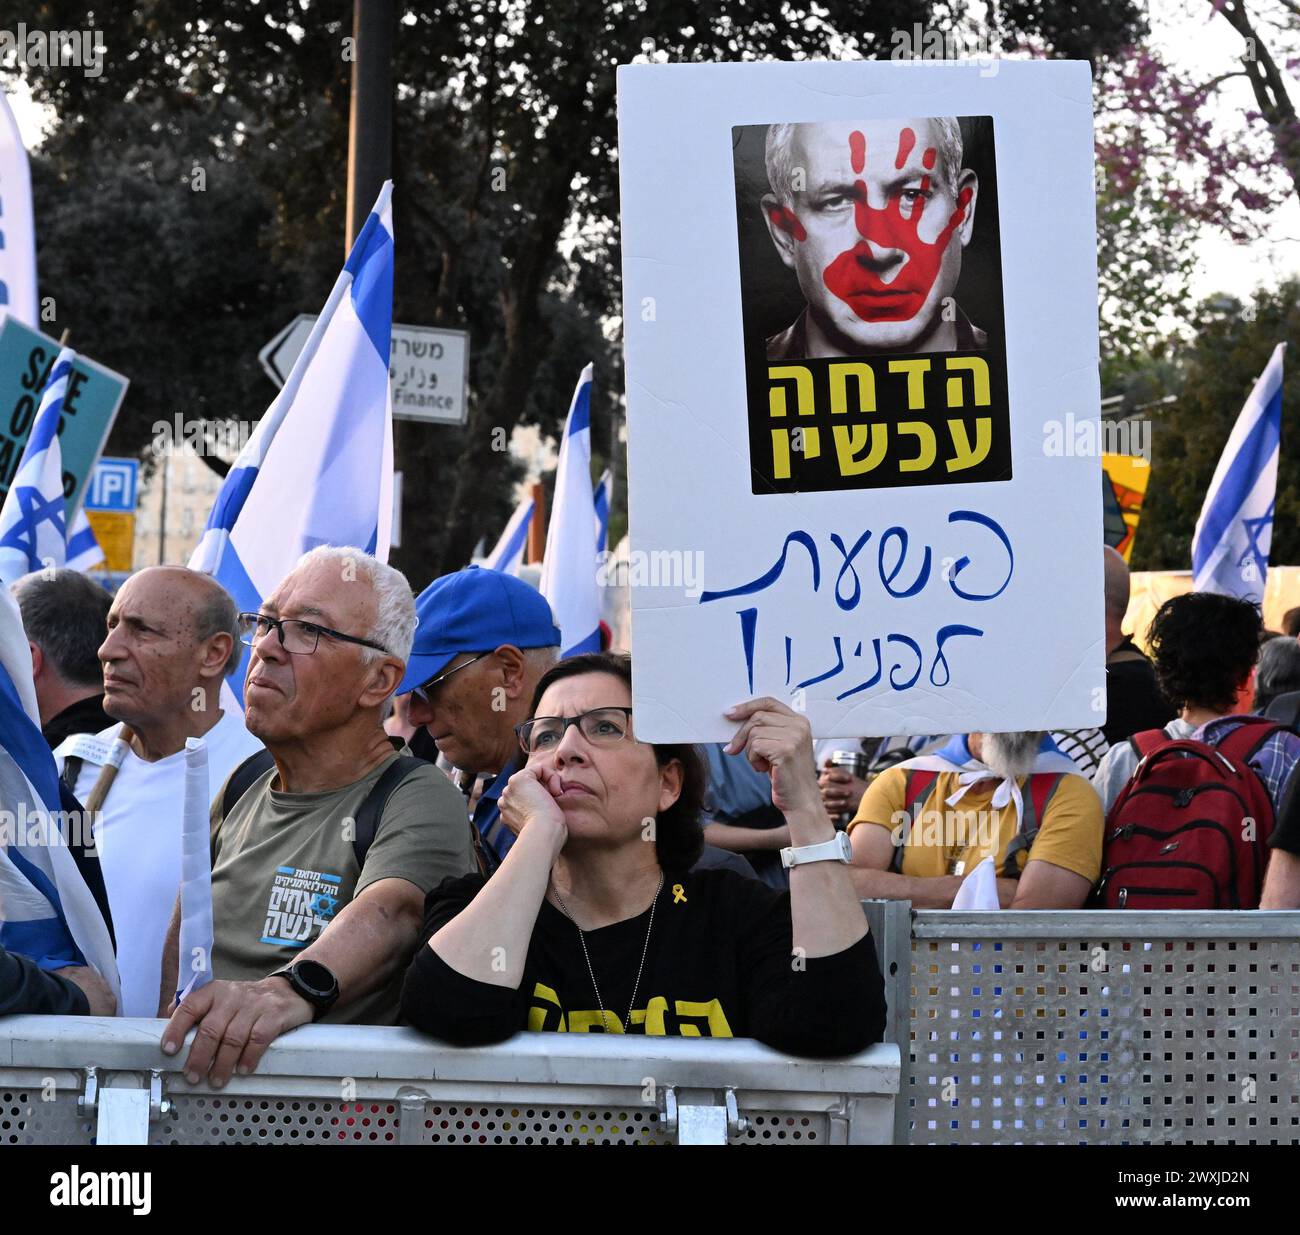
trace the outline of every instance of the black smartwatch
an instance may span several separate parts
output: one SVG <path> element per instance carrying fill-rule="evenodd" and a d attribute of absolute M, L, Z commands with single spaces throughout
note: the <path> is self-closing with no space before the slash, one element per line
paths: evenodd
<path fill-rule="evenodd" d="M 322 964 L 311 960 L 300 960 L 270 975 L 286 979 L 297 994 L 312 1005 L 314 1010 L 313 1021 L 318 1020 L 330 1010 L 339 997 L 339 986 L 334 973 Z"/>

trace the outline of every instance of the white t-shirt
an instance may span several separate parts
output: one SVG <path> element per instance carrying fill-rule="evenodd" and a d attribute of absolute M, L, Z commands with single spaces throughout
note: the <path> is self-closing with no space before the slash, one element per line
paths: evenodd
<path fill-rule="evenodd" d="M 186 763 L 184 749 L 162 759 L 148 763 L 129 750 L 101 808 L 101 827 L 96 844 L 112 914 L 121 984 L 120 1016 L 155 1017 L 158 1009 L 162 951 L 179 889 L 181 873 L 182 819 Z M 247 731 L 239 709 L 226 707 L 217 723 L 203 735 L 208 748 L 209 795 L 214 798 L 235 766 L 262 747 L 260 742 Z M 90 744 L 71 737 L 55 751 L 61 775 L 65 756 L 73 753 L 84 758 L 75 786 L 75 795 L 83 805 L 100 775 L 102 757 L 95 758 Z M 114 725 L 97 736 L 105 753 L 120 728 Z"/>

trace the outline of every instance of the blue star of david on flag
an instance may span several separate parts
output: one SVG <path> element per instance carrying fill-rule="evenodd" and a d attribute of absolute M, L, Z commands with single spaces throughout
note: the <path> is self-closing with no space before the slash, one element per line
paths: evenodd
<path fill-rule="evenodd" d="M 1271 535 L 1274 518 L 1275 501 L 1270 503 L 1265 514 L 1256 518 L 1243 518 L 1241 522 L 1247 543 L 1238 565 L 1244 565 L 1248 561 L 1254 561 L 1260 570 L 1265 570 L 1271 546 Z"/>
<path fill-rule="evenodd" d="M 64 399 L 76 354 L 71 349 L 61 349 L 43 391 L 33 425 L 14 478 L 0 510 L 0 582 L 7 586 L 26 574 L 40 569 L 64 567 L 67 559 L 67 526 L 61 453 L 58 432 Z"/>

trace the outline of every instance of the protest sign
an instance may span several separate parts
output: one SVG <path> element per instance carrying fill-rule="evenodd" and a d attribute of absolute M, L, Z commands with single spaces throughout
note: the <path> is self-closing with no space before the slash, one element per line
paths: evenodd
<path fill-rule="evenodd" d="M 1088 727 L 1102 722 L 1105 696 L 1099 450 L 1079 449 L 1060 424 L 1097 426 L 1099 399 L 1091 93 L 1086 63 L 1003 60 L 994 74 L 966 63 L 857 62 L 623 66 L 618 72 L 635 700 L 639 736 L 653 740 L 721 740 L 735 729 L 721 712 L 738 699 L 768 693 L 807 713 L 818 737 Z"/>
<path fill-rule="evenodd" d="M 41 393 L 60 349 L 56 340 L 24 324 L 10 314 L 0 319 L 0 502 L 6 494 L 16 472 L 40 402 Z M 59 434 L 65 494 L 69 516 L 81 505 L 84 489 L 107 439 L 128 385 L 127 378 L 78 353 L 64 399 Z"/>

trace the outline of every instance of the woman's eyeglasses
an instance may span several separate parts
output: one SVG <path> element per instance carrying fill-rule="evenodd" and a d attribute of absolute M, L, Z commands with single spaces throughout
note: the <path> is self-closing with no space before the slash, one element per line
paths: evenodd
<path fill-rule="evenodd" d="M 550 751 L 557 748 L 570 725 L 577 725 L 587 741 L 596 746 L 610 746 L 630 737 L 632 708 L 611 706 L 594 709 L 572 717 L 535 717 L 515 727 L 521 747 L 526 754 Z"/>

